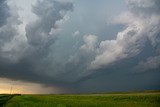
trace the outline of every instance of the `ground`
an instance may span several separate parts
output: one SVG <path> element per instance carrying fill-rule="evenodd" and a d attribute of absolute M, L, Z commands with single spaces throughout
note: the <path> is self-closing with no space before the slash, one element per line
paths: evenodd
<path fill-rule="evenodd" d="M 145 92 L 126 92 L 110 93 L 92 94 L 74 94 L 48 95 L 0 95 L 0 102 L 1 106 L 8 107 L 160 107 L 160 91 L 149 91 Z"/>

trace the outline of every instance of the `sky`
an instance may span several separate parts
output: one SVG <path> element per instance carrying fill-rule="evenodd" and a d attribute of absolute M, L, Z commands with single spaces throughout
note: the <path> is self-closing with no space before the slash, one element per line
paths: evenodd
<path fill-rule="evenodd" d="M 79 0 L 4 0 L 0 0 L 0 93 L 7 93 L 40 94 L 79 93 L 87 93 L 104 92 L 123 91 L 150 90 L 160 90 L 160 9 L 160 0 Z"/>

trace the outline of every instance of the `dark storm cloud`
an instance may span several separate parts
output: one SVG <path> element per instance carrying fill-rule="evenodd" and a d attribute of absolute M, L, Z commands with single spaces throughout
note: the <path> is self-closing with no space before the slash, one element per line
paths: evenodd
<path fill-rule="evenodd" d="M 59 2 L 51 0 L 47 0 L 42 1 L 38 1 L 36 5 L 35 6 L 34 5 L 32 10 L 38 18 L 36 21 L 29 23 L 26 27 L 26 34 L 29 46 L 28 53 L 28 55 L 21 60 L 23 60 L 32 65 L 31 68 L 32 72 L 44 78 L 53 78 L 49 81 L 52 83 L 55 83 L 55 81 L 59 81 L 66 82 L 60 79 L 62 74 L 63 74 L 64 70 L 63 71 L 59 71 L 59 69 L 63 68 L 62 66 L 58 65 L 58 69 L 53 63 L 56 61 L 50 59 L 52 58 L 48 55 L 52 54 L 51 50 L 51 46 L 54 45 L 55 42 L 57 38 L 57 34 L 56 33 L 59 28 L 58 27 L 57 22 L 59 21 L 63 21 L 63 20 L 65 16 L 68 11 L 72 11 L 73 7 L 72 3 L 66 2 Z"/>
<path fill-rule="evenodd" d="M 94 60 L 91 64 L 90 68 L 97 71 L 89 76 L 84 78 L 80 80 L 78 89 L 82 92 L 92 92 L 89 90 L 93 90 L 93 92 L 100 91 L 120 91 L 133 90 L 156 89 L 160 89 L 159 79 L 160 73 L 159 55 L 160 55 L 159 51 L 160 37 L 160 9 L 159 0 L 126 0 L 129 11 L 121 15 L 120 17 L 116 18 L 117 22 L 126 26 L 126 29 L 118 33 L 116 40 L 106 40 L 101 42 L 98 51 L 97 55 Z M 79 88 L 83 86 L 85 88 Z"/>
<path fill-rule="evenodd" d="M 48 68 L 50 71 L 51 63 L 52 63 L 48 58 L 48 57 L 50 50 L 50 46 L 55 43 L 56 37 L 56 33 L 58 29 L 57 21 L 63 21 L 64 17 L 68 11 L 72 11 L 73 7 L 72 3 L 68 2 L 60 2 L 52 0 L 38 0 L 36 4 L 32 7 L 32 11 L 37 17 L 37 19 L 27 24 L 26 29 L 26 35 L 20 35 L 17 29 L 21 23 L 20 24 L 18 13 L 17 15 L 17 11 L 15 8 L 13 9 L 3 2 L 5 2 L 6 1 L 0 2 L 4 4 L 2 8 L 4 9 L 0 10 L 0 11 L 2 15 L 5 14 L 10 13 L 10 16 L 8 16 L 7 21 L 4 25 L 0 27 L 0 76 L 18 80 L 29 81 L 34 82 L 38 82 L 46 84 L 57 84 L 58 82 L 53 78 L 49 76 L 48 76 L 47 72 Z M 6 17 L 1 17 L 1 20 L 6 20 Z M 5 9 L 5 5 L 7 9 L 8 7 L 8 10 Z M 26 40 L 24 39 L 26 36 Z M 61 84 L 60 82 L 59 85 Z"/>
<path fill-rule="evenodd" d="M 4 25 L 6 23 L 7 19 L 8 15 L 9 17 L 8 7 L 6 3 L 6 0 L 1 0 L 0 3 L 0 27 Z"/>
<path fill-rule="evenodd" d="M 54 72 L 55 72 L 52 68 L 52 61 L 48 56 L 50 52 L 50 46 L 54 44 L 56 39 L 57 39 L 57 35 L 56 33 L 58 29 L 57 21 L 63 21 L 65 14 L 66 16 L 67 11 L 72 11 L 73 7 L 72 3 L 66 2 L 61 2 L 50 0 L 45 0 L 43 1 L 38 1 L 35 6 L 33 6 L 32 10 L 35 15 L 36 15 L 38 19 L 36 21 L 29 23 L 26 27 L 26 33 L 27 41 L 29 45 L 28 54 L 23 60 L 27 60 L 30 62 L 27 62 L 33 65 L 32 72 L 33 72 L 39 75 L 46 76 L 51 76 L 55 74 Z M 48 71 L 52 73 L 52 75 L 49 75 Z"/>
<path fill-rule="evenodd" d="M 31 23 L 26 26 L 26 34 L 28 41 L 28 43 L 34 47 L 39 47 L 52 44 L 54 38 L 56 38 L 54 32 L 58 29 L 56 25 L 56 22 L 62 20 L 67 11 L 72 10 L 72 6 L 73 7 L 71 3 L 59 2 L 51 0 L 46 0 L 44 1 L 38 1 L 36 5 L 35 6 L 34 5 L 32 10 L 33 12 L 38 18 L 37 20 Z"/>
<path fill-rule="evenodd" d="M 15 39 L 16 35 L 18 35 L 17 29 L 18 25 L 22 22 L 17 18 L 19 18 L 18 14 L 15 7 L 15 9 L 12 9 L 14 8 L 8 6 L 7 3 L 7 1 L 5 0 L 1 0 L 0 3 L 0 21 L 2 21 L 0 28 L 0 58 L 7 60 L 8 59 L 12 56 L 11 54 L 15 52 L 9 47 L 12 46 L 12 45 L 9 46 L 10 43 Z"/>
<path fill-rule="evenodd" d="M 87 67 L 88 67 L 90 63 L 93 59 L 95 55 L 95 49 L 98 41 L 97 36 L 93 35 L 84 35 L 83 38 L 84 43 L 81 47 L 80 45 L 78 52 L 76 52 L 73 56 L 72 54 L 66 63 L 65 67 L 66 71 L 65 77 L 63 78 L 70 79 L 70 81 L 75 82 L 80 79 L 88 75 L 89 74 L 91 74 L 87 71 Z"/>
<path fill-rule="evenodd" d="M 0 25 L 0 77 L 5 77 L 13 79 L 34 82 L 36 82 L 47 85 L 61 85 L 65 87 L 72 87 L 80 91 L 85 91 L 89 90 L 96 91 L 101 91 L 105 89 L 110 86 L 109 90 L 119 89 L 123 90 L 123 88 L 128 86 L 133 88 L 136 87 L 136 83 L 139 80 L 142 80 L 138 87 L 144 87 L 140 85 L 149 81 L 150 83 L 154 80 L 152 79 L 145 81 L 143 81 L 139 75 L 134 76 L 132 72 L 132 68 L 138 69 L 139 64 L 146 71 L 151 71 L 159 68 L 159 53 L 160 55 L 159 46 L 160 42 L 159 40 L 160 32 L 159 24 L 160 26 L 159 0 L 127 0 L 127 6 L 129 7 L 129 11 L 121 15 L 117 18 L 116 23 L 124 25 L 124 29 L 116 35 L 116 39 L 110 40 L 105 40 L 99 41 L 98 36 L 92 35 L 85 35 L 77 41 L 82 44 L 76 46 L 76 51 L 70 52 L 65 57 L 65 53 L 70 50 L 72 51 L 71 47 L 68 44 L 62 53 L 56 53 L 61 54 L 57 58 L 54 52 L 59 48 L 55 44 L 58 38 L 57 31 L 59 31 L 59 27 L 58 23 L 64 20 L 67 12 L 73 10 L 73 4 L 69 2 L 50 0 L 37 0 L 36 4 L 32 6 L 32 12 L 37 18 L 28 23 L 25 27 L 25 34 L 23 35 L 18 32 L 18 28 L 21 23 L 16 9 L 13 9 L 6 4 L 4 1 L 0 3 L 4 4 L 0 13 L 3 17 L 0 16 L 2 21 Z M 147 49 L 152 49 L 153 53 L 146 55 L 148 51 Z M 146 43 L 147 45 L 148 43 L 150 47 L 145 50 Z M 156 85 L 159 80 L 156 76 Z M 155 76 L 154 72 L 149 72 L 154 76 Z M 145 75 L 149 78 L 149 73 Z M 76 31 L 75 35 L 80 33 Z M 123 84 L 121 87 L 118 83 Z M 138 80 L 135 80 L 134 80 L 137 76 Z M 130 82 L 126 82 L 128 78 Z M 97 87 L 93 89 L 95 85 Z M 153 66 L 150 65 L 152 62 Z M 133 82 L 133 84 L 129 83 Z M 60 43 L 64 44 L 63 42 Z"/>
<path fill-rule="evenodd" d="M 155 69 L 157 69 L 158 72 L 159 71 L 160 71 L 159 69 L 158 71 L 159 68 L 160 69 L 160 56 L 153 56 L 155 57 L 150 57 L 148 58 L 144 61 L 139 62 L 137 66 L 135 66 L 135 71 L 142 72 L 151 71 Z"/>

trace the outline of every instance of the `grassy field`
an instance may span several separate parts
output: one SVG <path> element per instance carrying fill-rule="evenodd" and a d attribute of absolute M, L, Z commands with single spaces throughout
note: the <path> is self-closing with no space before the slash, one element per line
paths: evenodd
<path fill-rule="evenodd" d="M 0 96 L 0 107 L 7 103 L 7 101 L 8 101 L 16 95 L 12 95 L 2 94 Z"/>
<path fill-rule="evenodd" d="M 57 95 L 4 95 L 0 95 L 0 100 L 2 105 L 2 101 L 5 107 L 160 107 L 160 92 L 128 92 L 130 93 L 124 92 L 126 93 L 117 93 L 99 94 L 75 94 Z"/>

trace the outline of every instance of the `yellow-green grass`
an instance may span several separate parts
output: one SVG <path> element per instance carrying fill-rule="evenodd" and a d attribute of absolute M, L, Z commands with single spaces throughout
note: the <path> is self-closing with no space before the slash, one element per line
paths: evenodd
<path fill-rule="evenodd" d="M 11 99 L 6 102 L 5 107 L 160 107 L 160 92 L 138 92 L 134 93 L 130 92 L 128 93 L 124 92 L 126 93 L 118 93 L 100 94 L 74 94 L 56 95 L 25 95 L 15 96 Z"/>

